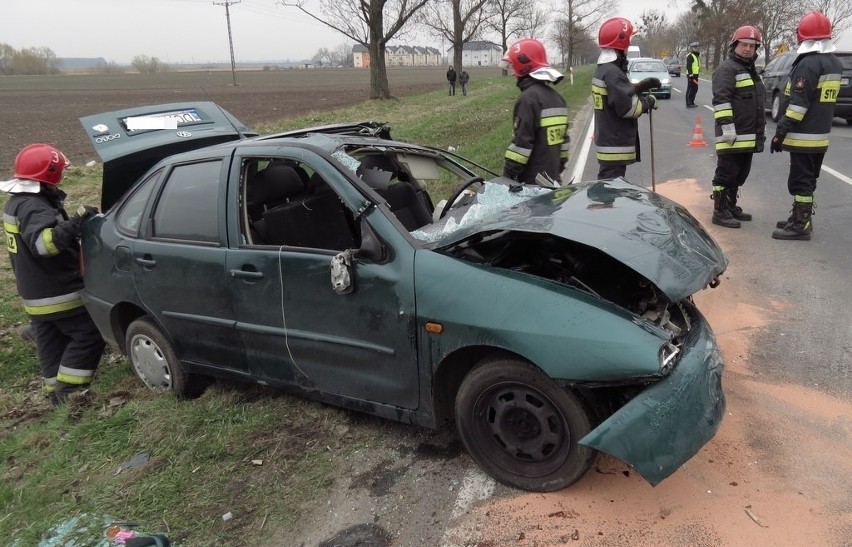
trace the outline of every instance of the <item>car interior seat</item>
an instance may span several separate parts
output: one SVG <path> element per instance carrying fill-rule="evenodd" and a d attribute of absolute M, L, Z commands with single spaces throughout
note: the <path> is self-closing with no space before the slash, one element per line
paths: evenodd
<path fill-rule="evenodd" d="M 268 218 L 270 211 L 299 204 L 293 200 L 303 194 L 305 189 L 301 176 L 293 167 L 286 165 L 270 165 L 252 178 L 247 188 L 247 201 L 249 209 L 249 220 L 252 228 L 259 237 L 260 242 L 275 244 L 270 238 Z"/>
<path fill-rule="evenodd" d="M 419 197 L 411 184 L 404 182 L 400 182 L 390 185 L 386 190 L 376 190 L 380 195 L 385 198 L 390 207 L 391 211 L 405 228 L 410 232 L 418 229 L 432 222 L 432 216 L 423 200 Z"/>

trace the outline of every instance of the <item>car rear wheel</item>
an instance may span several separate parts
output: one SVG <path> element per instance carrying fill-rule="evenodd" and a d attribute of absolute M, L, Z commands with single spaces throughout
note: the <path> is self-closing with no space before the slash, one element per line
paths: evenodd
<path fill-rule="evenodd" d="M 131 368 L 147 387 L 153 390 L 172 390 L 178 398 L 189 398 L 198 396 L 204 391 L 206 384 L 203 377 L 189 374 L 178 359 L 170 342 L 151 318 L 143 317 L 132 322 L 126 333 L 126 346 Z"/>
<path fill-rule="evenodd" d="M 459 435 L 467 451 L 482 469 L 502 483 L 525 490 L 548 492 L 565 488 L 580 479 L 592 465 L 596 456 L 596 451 L 577 443 L 593 428 L 590 413 L 579 398 L 557 384 L 537 368 L 523 361 L 501 359 L 483 362 L 471 371 L 463 381 L 456 398 L 456 422 Z"/>
<path fill-rule="evenodd" d="M 781 100 L 779 92 L 775 92 L 772 99 L 770 116 L 772 120 L 777 123 L 780 119 L 782 114 L 781 111 Z"/>

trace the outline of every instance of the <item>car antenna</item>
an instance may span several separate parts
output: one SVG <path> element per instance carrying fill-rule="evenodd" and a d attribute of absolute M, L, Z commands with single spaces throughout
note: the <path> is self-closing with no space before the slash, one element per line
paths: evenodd
<path fill-rule="evenodd" d="M 227 121 L 240 137 L 240 141 L 248 138 L 233 122 L 230 115 L 220 106 L 214 101 L 212 97 L 209 93 L 204 87 L 205 86 L 200 85 L 200 87 L 207 97 L 210 102 L 216 107 Z"/>

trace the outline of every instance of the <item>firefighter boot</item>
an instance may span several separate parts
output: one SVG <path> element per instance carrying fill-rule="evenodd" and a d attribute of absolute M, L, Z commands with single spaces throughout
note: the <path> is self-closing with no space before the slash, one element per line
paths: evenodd
<path fill-rule="evenodd" d="M 712 197 L 714 201 L 714 209 L 712 217 L 712 223 L 718 225 L 730 228 L 741 228 L 741 223 L 732 214 L 728 207 L 728 200 L 723 187 L 714 186 Z"/>
<path fill-rule="evenodd" d="M 743 221 L 752 221 L 752 215 L 743 211 L 743 209 L 737 205 L 738 195 L 738 187 L 733 188 L 726 188 L 725 193 L 728 200 L 728 207 L 732 215 L 736 220 Z"/>
<path fill-rule="evenodd" d="M 811 220 L 813 209 L 813 203 L 794 202 L 792 216 L 792 220 L 786 224 L 783 228 L 779 228 L 773 231 L 772 238 L 782 240 L 811 240 L 812 225 Z"/>
<path fill-rule="evenodd" d="M 790 215 L 788 218 L 784 220 L 780 220 L 776 222 L 776 228 L 780 228 L 778 229 L 784 228 L 787 224 L 792 222 L 794 218 L 791 208 Z"/>

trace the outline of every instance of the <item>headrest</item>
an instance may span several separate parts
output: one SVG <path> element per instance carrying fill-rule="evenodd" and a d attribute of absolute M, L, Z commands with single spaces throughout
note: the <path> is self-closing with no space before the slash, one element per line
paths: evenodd
<path fill-rule="evenodd" d="M 304 192 L 304 184 L 301 177 L 294 168 L 286 165 L 269 165 L 268 167 L 257 173 L 250 183 L 247 189 L 249 201 L 253 203 L 268 203 L 294 197 Z"/>

